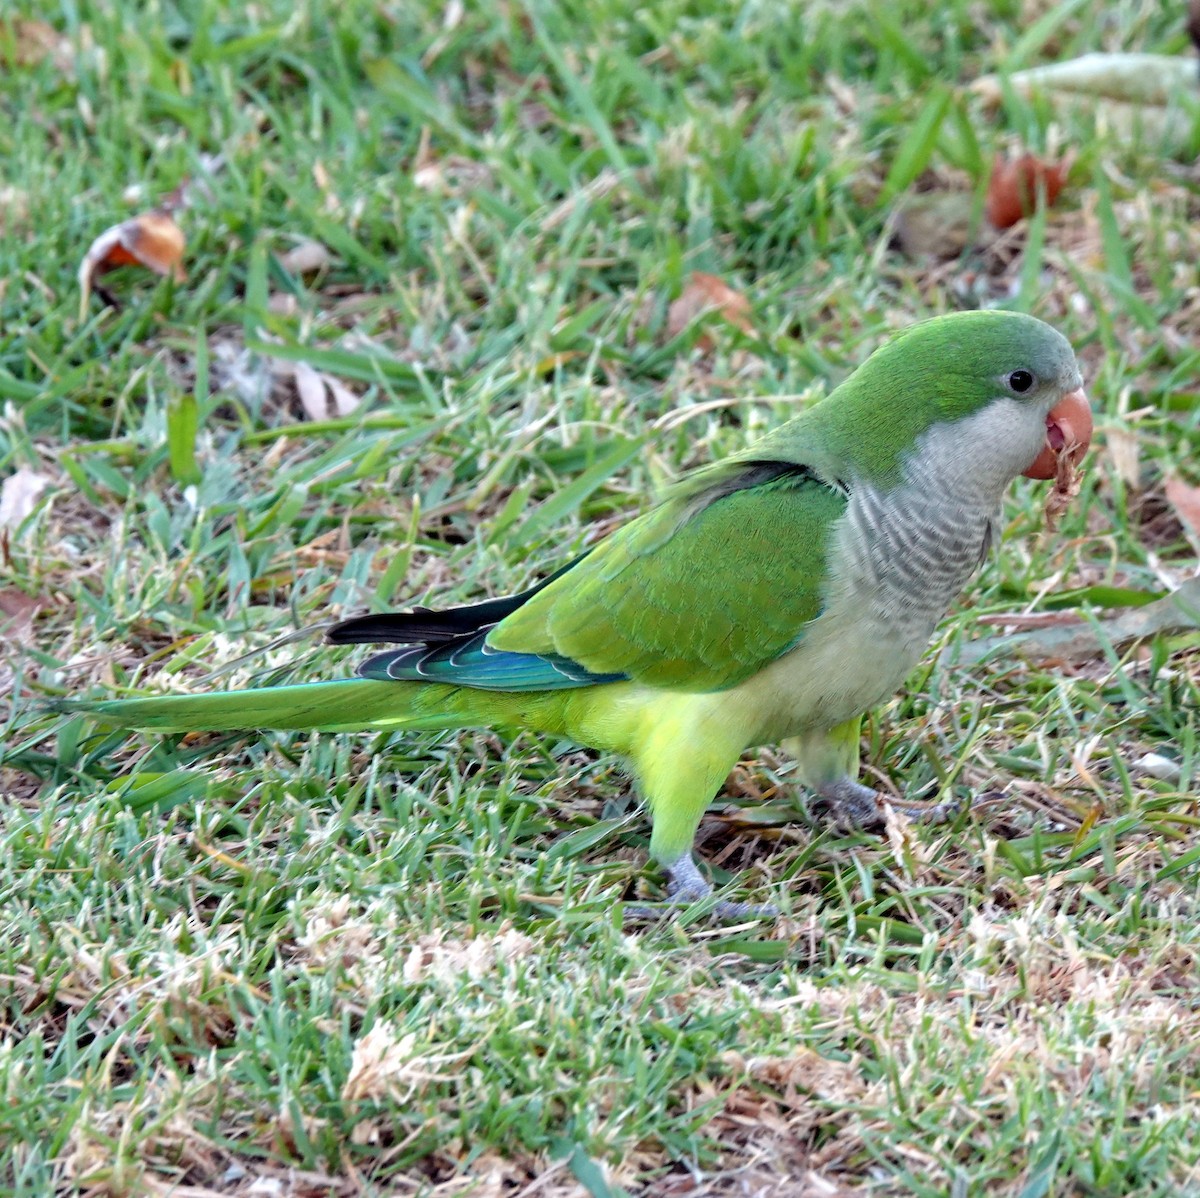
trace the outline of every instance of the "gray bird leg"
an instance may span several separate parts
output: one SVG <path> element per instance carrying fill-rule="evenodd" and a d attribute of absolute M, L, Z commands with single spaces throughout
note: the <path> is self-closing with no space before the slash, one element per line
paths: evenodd
<path fill-rule="evenodd" d="M 689 852 L 666 868 L 668 879 L 667 891 L 671 902 L 682 906 L 701 900 L 712 894 L 713 888 L 700 872 L 692 856 Z M 721 900 L 716 903 L 712 913 L 716 918 L 724 920 L 760 917 L 773 917 L 778 915 L 778 909 L 773 905 Z"/>
<path fill-rule="evenodd" d="M 828 803 L 836 822 L 843 826 L 874 827 L 884 823 L 884 804 L 912 820 L 936 824 L 952 819 L 958 812 L 961 806 L 958 800 L 952 799 L 934 804 L 895 802 L 888 799 L 880 792 L 856 782 L 847 776 L 815 787 L 816 793 Z"/>
<path fill-rule="evenodd" d="M 666 912 L 656 908 L 630 906 L 626 908 L 627 914 L 639 919 L 655 919 L 671 913 L 671 908 L 678 909 L 711 896 L 713 888 L 700 872 L 690 852 L 664 868 L 668 878 L 667 890 L 669 901 Z M 779 913 L 775 905 L 721 900 L 714 904 L 711 911 L 712 918 L 722 921 L 734 921 L 749 918 L 775 918 Z"/>

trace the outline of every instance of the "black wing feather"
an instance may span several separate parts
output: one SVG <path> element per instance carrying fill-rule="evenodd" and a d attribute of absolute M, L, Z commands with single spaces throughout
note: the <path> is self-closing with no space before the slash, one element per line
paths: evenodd
<path fill-rule="evenodd" d="M 526 591 L 476 604 L 438 610 L 417 606 L 410 611 L 372 614 L 349 618 L 332 625 L 326 632 L 327 641 L 337 644 L 378 643 L 440 645 L 466 637 L 496 624 L 582 560 L 584 554 Z"/>

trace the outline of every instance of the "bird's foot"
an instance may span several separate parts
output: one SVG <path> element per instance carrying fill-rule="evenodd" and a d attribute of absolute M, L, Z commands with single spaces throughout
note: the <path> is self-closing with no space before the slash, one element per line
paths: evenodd
<path fill-rule="evenodd" d="M 961 809 L 961 803 L 954 798 L 937 803 L 895 802 L 886 798 L 882 793 L 845 777 L 817 788 L 817 792 L 828 804 L 838 826 L 866 828 L 882 825 L 885 821 L 885 808 L 888 807 L 914 821 L 935 824 L 945 822 L 955 817 Z"/>
<path fill-rule="evenodd" d="M 706 899 L 712 895 L 713 887 L 702 875 L 691 854 L 687 854 L 666 868 L 668 880 L 667 891 L 670 907 L 681 908 L 695 902 Z M 779 913 L 778 908 L 771 904 L 764 904 L 719 900 L 712 906 L 711 915 L 719 921 L 731 921 L 752 918 L 776 918 Z M 660 911 L 637 907 L 629 910 L 638 917 L 661 915 Z"/>

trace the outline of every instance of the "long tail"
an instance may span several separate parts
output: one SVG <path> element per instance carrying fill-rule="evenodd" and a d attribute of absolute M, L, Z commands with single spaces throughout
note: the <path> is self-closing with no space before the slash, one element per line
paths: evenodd
<path fill-rule="evenodd" d="M 339 681 L 192 695 L 160 695 L 114 700 L 63 700 L 50 705 L 58 711 L 84 714 L 114 726 L 164 732 L 203 730 L 296 730 L 355 731 L 392 728 L 445 729 L 488 725 L 533 727 L 555 732 L 561 721 L 555 710 L 563 702 L 555 695 L 525 695 L 475 690 L 436 683 L 347 679 Z"/>

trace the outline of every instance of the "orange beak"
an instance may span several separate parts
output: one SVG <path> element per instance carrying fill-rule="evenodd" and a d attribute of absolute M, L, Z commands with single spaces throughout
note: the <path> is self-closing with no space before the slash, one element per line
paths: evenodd
<path fill-rule="evenodd" d="M 1065 450 L 1073 464 L 1078 464 L 1089 448 L 1093 425 L 1091 408 L 1085 391 L 1081 388 L 1065 395 L 1059 403 L 1046 417 L 1046 441 L 1040 453 L 1023 473 L 1030 478 L 1044 480 L 1056 478 L 1059 457 Z"/>

